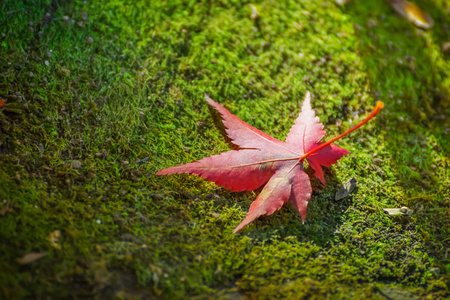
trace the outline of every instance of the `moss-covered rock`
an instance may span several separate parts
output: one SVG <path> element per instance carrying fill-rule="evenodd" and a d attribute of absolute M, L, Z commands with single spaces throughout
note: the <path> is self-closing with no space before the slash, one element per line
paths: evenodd
<path fill-rule="evenodd" d="M 112 298 L 300 298 L 395 299 L 399 297 L 436 299 L 450 297 L 450 238 L 450 120 L 449 55 L 441 52 L 441 45 L 450 39 L 448 5 L 444 0 L 417 1 L 433 16 L 436 25 L 428 32 L 416 28 L 393 11 L 386 1 L 354 1 L 343 7 L 329 1 L 127 1 L 5 0 L 0 6 L 0 98 L 8 100 L 0 110 L 0 299 L 89 297 Z M 245 121 L 280 139 L 285 136 L 299 112 L 299 104 L 307 90 L 314 95 L 313 104 L 326 128 L 328 137 L 336 135 L 360 120 L 371 110 L 376 100 L 384 101 L 386 107 L 376 120 L 337 143 L 352 152 L 326 172 L 327 188 L 312 178 L 315 188 L 305 225 L 293 209 L 286 207 L 269 217 L 260 218 L 237 235 L 232 230 L 243 219 L 256 193 L 232 193 L 192 175 L 155 177 L 157 170 L 225 151 L 229 148 L 202 96 L 207 93 Z M 336 202 L 334 196 L 340 184 L 354 177 L 358 188 L 348 197 Z M 405 206 L 415 210 L 411 217 L 386 215 L 382 208 Z M 26 264 L 20 258 L 29 253 L 48 253 Z"/>

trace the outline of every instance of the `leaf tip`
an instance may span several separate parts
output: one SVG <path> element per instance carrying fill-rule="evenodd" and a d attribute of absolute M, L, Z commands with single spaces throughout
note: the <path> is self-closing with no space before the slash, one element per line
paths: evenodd
<path fill-rule="evenodd" d="M 311 93 L 308 91 L 306 91 L 305 96 L 303 102 L 302 109 L 303 111 L 303 107 L 307 107 L 311 108 Z"/>
<path fill-rule="evenodd" d="M 242 223 L 240 224 L 233 230 L 233 234 L 237 233 L 238 231 L 242 229 L 245 225 L 243 225 Z"/>
<path fill-rule="evenodd" d="M 222 105 L 215 101 L 211 98 L 205 93 L 205 98 L 206 102 L 216 110 L 222 115 L 224 115 L 224 112 L 223 114 L 222 110 L 226 110 Z"/>
<path fill-rule="evenodd" d="M 301 106 L 301 111 L 303 112 L 307 112 L 312 110 L 311 101 L 311 93 L 308 91 L 306 91 L 303 101 L 303 102 Z"/>
<path fill-rule="evenodd" d="M 305 97 L 304 101 L 306 101 L 310 102 L 311 98 L 311 93 L 308 91 L 306 91 Z"/>
<path fill-rule="evenodd" d="M 215 102 L 209 97 L 209 95 L 205 93 L 204 95 L 205 99 L 209 105 L 211 102 Z"/>
<path fill-rule="evenodd" d="M 171 168 L 166 168 L 158 171 L 155 175 L 167 175 L 179 173 L 177 171 L 177 167 L 169 167 Z"/>

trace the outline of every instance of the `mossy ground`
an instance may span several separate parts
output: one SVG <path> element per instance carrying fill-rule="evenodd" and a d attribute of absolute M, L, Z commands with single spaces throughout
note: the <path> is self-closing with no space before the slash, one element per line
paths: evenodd
<path fill-rule="evenodd" d="M 415 28 L 382 1 L 354 1 L 341 8 L 332 1 L 175 1 L 120 1 L 4 0 L 0 5 L 0 97 L 8 101 L 0 111 L 0 298 L 72 298 L 89 297 L 118 298 L 287 298 L 406 299 L 450 297 L 450 180 L 450 65 L 449 56 L 440 50 L 441 44 L 450 40 L 449 6 L 445 0 L 416 1 L 433 16 L 436 26 L 427 32 Z M 158 170 L 229 150 L 202 96 L 207 93 L 245 121 L 282 140 L 298 114 L 300 102 L 308 89 L 314 96 L 313 105 L 326 127 L 328 138 L 342 132 L 370 112 L 376 100 L 383 100 L 386 106 L 378 118 L 361 129 L 336 143 L 352 152 L 326 172 L 327 188 L 313 179 L 315 189 L 304 225 L 297 213 L 287 205 L 274 215 L 260 218 L 235 235 L 231 230 L 243 219 L 256 193 L 233 193 L 194 176 L 154 176 Z M 338 186 L 353 176 L 358 180 L 357 190 L 344 200 L 333 200 Z M 389 217 L 381 209 L 406 205 L 415 211 L 411 217 Z M 24 266 L 16 260 L 30 252 L 48 252 L 48 256 Z M 252 19 L 252 4 L 260 16 Z M 60 239 L 52 239 L 59 230 Z"/>

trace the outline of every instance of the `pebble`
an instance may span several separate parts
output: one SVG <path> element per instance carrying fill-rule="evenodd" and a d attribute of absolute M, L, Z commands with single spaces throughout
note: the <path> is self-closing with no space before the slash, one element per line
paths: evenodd
<path fill-rule="evenodd" d="M 80 169 L 82 165 L 82 163 L 81 162 L 77 160 L 73 160 L 71 163 L 71 168 L 74 169 Z"/>
<path fill-rule="evenodd" d="M 441 47 L 441 51 L 446 54 L 449 54 L 450 52 L 450 41 L 448 42 L 443 43 Z"/>

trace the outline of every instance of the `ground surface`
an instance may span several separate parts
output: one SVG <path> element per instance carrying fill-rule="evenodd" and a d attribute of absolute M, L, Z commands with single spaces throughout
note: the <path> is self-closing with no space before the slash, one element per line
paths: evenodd
<path fill-rule="evenodd" d="M 318 299 L 329 298 L 364 299 L 436 299 L 450 297 L 450 191 L 450 76 L 450 55 L 441 52 L 441 44 L 450 40 L 450 7 L 445 0 L 416 1 L 434 17 L 435 27 L 427 31 L 417 29 L 382 1 L 353 1 L 343 8 L 330 1 L 118 1 L 24 1 L 8 0 L 0 2 L 0 98 L 8 100 L 0 113 L 0 298 L 161 298 L 236 299 L 280 297 Z M 308 89 L 314 96 L 313 105 L 327 129 L 326 140 L 342 132 L 369 113 L 378 99 L 386 104 L 378 118 L 336 144 L 353 152 L 326 171 L 326 188 L 313 177 L 314 191 L 305 224 L 288 204 L 272 216 L 260 218 L 235 235 L 231 231 L 244 218 L 257 193 L 232 193 L 197 177 L 185 175 L 155 177 L 157 170 L 230 150 L 202 96 L 206 93 L 245 121 L 283 140 L 299 111 L 299 104 Z M 348 197 L 336 202 L 333 197 L 340 185 L 353 176 L 358 181 L 356 190 Z M 382 209 L 405 206 L 414 210 L 412 216 L 389 217 Z M 26 264 L 26 253 L 48 253 L 45 257 Z"/>

